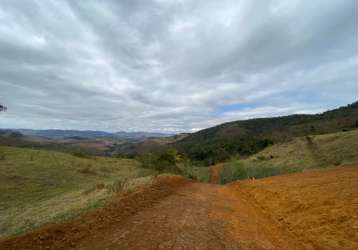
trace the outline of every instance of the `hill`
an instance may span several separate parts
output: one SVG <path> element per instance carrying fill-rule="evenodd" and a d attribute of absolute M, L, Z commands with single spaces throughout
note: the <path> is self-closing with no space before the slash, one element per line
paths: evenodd
<path fill-rule="evenodd" d="M 249 155 L 259 151 L 273 143 L 287 141 L 295 137 L 330 133 L 354 129 L 358 127 L 358 101 L 347 106 L 325 112 L 320 114 L 310 115 L 294 115 L 270 118 L 262 118 L 231 122 L 207 129 L 191 134 L 182 140 L 173 145 L 189 155 L 191 159 L 209 164 L 225 160 L 236 154 Z"/>
<path fill-rule="evenodd" d="M 332 166 L 358 164 L 358 129 L 350 131 L 326 134 L 324 135 L 314 135 L 301 137 L 297 137 L 288 142 L 278 143 L 268 147 L 258 153 L 246 158 L 231 161 L 225 164 L 222 173 L 222 182 L 226 183 L 237 179 L 258 178 L 289 173 L 296 172 L 301 172 L 309 169 L 318 168 L 322 168 Z"/>
<path fill-rule="evenodd" d="M 86 210 L 103 205 L 104 201 L 113 191 L 117 191 L 123 188 L 129 188 L 135 185 L 150 180 L 150 175 L 156 174 L 155 170 L 142 169 L 140 163 L 134 160 L 88 156 L 78 153 L 72 154 L 39 150 L 24 149 L 9 147 L 0 147 L 0 216 L 1 220 L 0 227 L 0 237 L 21 233 L 44 223 L 60 221 L 78 214 Z"/>

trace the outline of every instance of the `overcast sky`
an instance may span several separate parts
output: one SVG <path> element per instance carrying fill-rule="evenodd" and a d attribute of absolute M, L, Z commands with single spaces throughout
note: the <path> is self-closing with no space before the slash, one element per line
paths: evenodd
<path fill-rule="evenodd" d="M 273 0 L 234 0 L 230 1 L 204 0 L 115 0 L 111 1 L 19 0 L 0 0 L 0 102 L 8 106 L 8 111 L 0 115 L 0 128 L 48 128 L 175 132 L 192 131 L 229 121 L 258 117 L 275 116 L 296 113 L 316 113 L 358 100 L 358 0 Z"/>

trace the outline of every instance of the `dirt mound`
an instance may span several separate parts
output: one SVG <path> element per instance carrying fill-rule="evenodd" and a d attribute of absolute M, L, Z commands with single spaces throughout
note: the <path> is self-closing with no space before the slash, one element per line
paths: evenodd
<path fill-rule="evenodd" d="M 154 184 L 142 187 L 134 192 L 114 195 L 105 207 L 84 215 L 77 219 L 61 224 L 47 225 L 25 235 L 0 242 L 0 249 L 64 249 L 75 248 L 82 241 L 92 237 L 101 232 L 112 231 L 114 227 L 117 227 L 130 217 L 140 211 L 153 206 L 160 200 L 176 191 L 179 188 L 190 183 L 187 179 L 175 176 L 167 176 L 165 177 L 159 177 Z"/>
<path fill-rule="evenodd" d="M 269 219 L 280 228 L 295 241 L 300 243 L 299 249 L 358 249 L 358 166 L 353 166 L 349 167 L 340 167 L 332 169 L 313 171 L 269 178 L 252 181 L 246 181 L 229 185 L 232 190 L 236 190 L 237 197 L 246 197 L 246 199 L 253 201 L 256 207 L 261 210 L 265 217 Z"/>

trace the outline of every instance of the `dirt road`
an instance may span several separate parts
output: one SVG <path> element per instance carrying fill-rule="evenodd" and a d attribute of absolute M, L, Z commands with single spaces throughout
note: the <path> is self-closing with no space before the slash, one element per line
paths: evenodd
<path fill-rule="evenodd" d="M 290 183 L 297 178 L 293 175 L 288 177 L 272 178 L 222 186 L 214 184 L 194 183 L 180 177 L 170 177 L 160 178 L 156 184 L 133 193 L 116 197 L 104 208 L 75 220 L 59 225 L 49 226 L 20 237 L 0 242 L 0 249 L 142 249 L 261 249 L 332 249 L 318 238 L 315 242 L 311 240 L 302 245 L 302 236 L 294 231 L 295 225 L 289 230 L 280 222 L 290 218 L 289 212 L 293 209 L 286 208 L 286 216 L 281 220 L 272 209 L 269 204 L 274 204 L 274 209 L 278 209 L 283 201 L 274 194 L 268 197 L 272 200 L 266 202 L 262 201 L 265 206 L 261 206 L 257 199 L 263 199 L 262 194 L 271 194 L 268 188 L 275 187 L 275 192 L 283 192 L 279 187 L 279 183 Z M 358 180 L 358 173 L 357 168 L 347 168 L 341 176 L 342 185 L 335 183 L 331 185 L 328 176 L 340 176 L 340 172 L 334 172 L 322 177 L 320 172 L 313 174 L 316 179 L 311 186 L 321 188 L 323 180 L 332 192 L 346 186 L 350 188 L 351 192 L 355 192 L 352 181 Z M 354 230 L 354 211 L 349 200 L 342 200 L 342 204 L 337 200 L 335 204 L 345 205 L 339 212 L 350 211 L 353 215 L 353 220 L 348 223 L 350 229 Z M 347 241 L 339 243 L 342 249 L 353 249 L 355 237 L 351 233 L 351 238 L 343 238 Z M 302 208 L 301 214 L 302 219 L 320 212 Z M 294 192 L 298 197 L 299 189 L 291 189 L 286 185 L 288 196 L 282 195 L 287 203 L 290 198 L 290 192 Z M 301 174 L 300 178 L 307 178 L 308 182 L 312 182 L 312 174 L 310 175 Z M 312 195 L 320 196 L 322 194 L 313 190 Z M 351 178 L 348 183 L 344 182 L 344 178 Z M 325 224 L 325 230 L 329 229 L 330 224 Z M 259 185 L 264 192 L 255 189 Z M 306 225 L 309 231 L 312 227 Z M 330 204 L 322 201 L 326 206 Z M 340 238 L 334 239 L 339 242 Z M 324 247 L 320 248 L 321 242 Z M 293 186 L 298 184 L 294 182 Z"/>
<path fill-rule="evenodd" d="M 217 164 L 215 165 L 214 165 L 210 167 L 211 173 L 210 183 L 215 184 L 220 184 L 220 174 L 223 167 L 223 165 L 221 164 Z"/>

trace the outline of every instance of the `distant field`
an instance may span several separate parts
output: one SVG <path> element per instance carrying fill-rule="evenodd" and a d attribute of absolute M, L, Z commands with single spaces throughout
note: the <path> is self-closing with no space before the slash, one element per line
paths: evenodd
<path fill-rule="evenodd" d="M 342 165 L 348 165 L 358 163 L 358 130 L 351 131 L 294 138 L 291 142 L 276 144 L 267 148 L 260 152 L 246 159 L 240 160 L 235 160 L 225 164 L 222 174 L 222 182 L 225 183 L 239 179 L 244 179 L 253 177 L 258 178 L 288 173 L 295 172 L 300 172 L 309 169 L 319 168 Z"/>
<path fill-rule="evenodd" d="M 0 147 L 0 233 L 0 238 L 20 233 L 45 223 L 60 221 L 69 218 L 89 209 L 101 206 L 112 191 L 117 191 L 123 188 L 127 190 L 138 183 L 145 183 L 151 180 L 150 176 L 156 173 L 155 171 L 141 168 L 139 163 L 135 160 L 98 157 L 89 157 L 80 154 L 74 155 L 56 152 L 8 147 Z"/>

